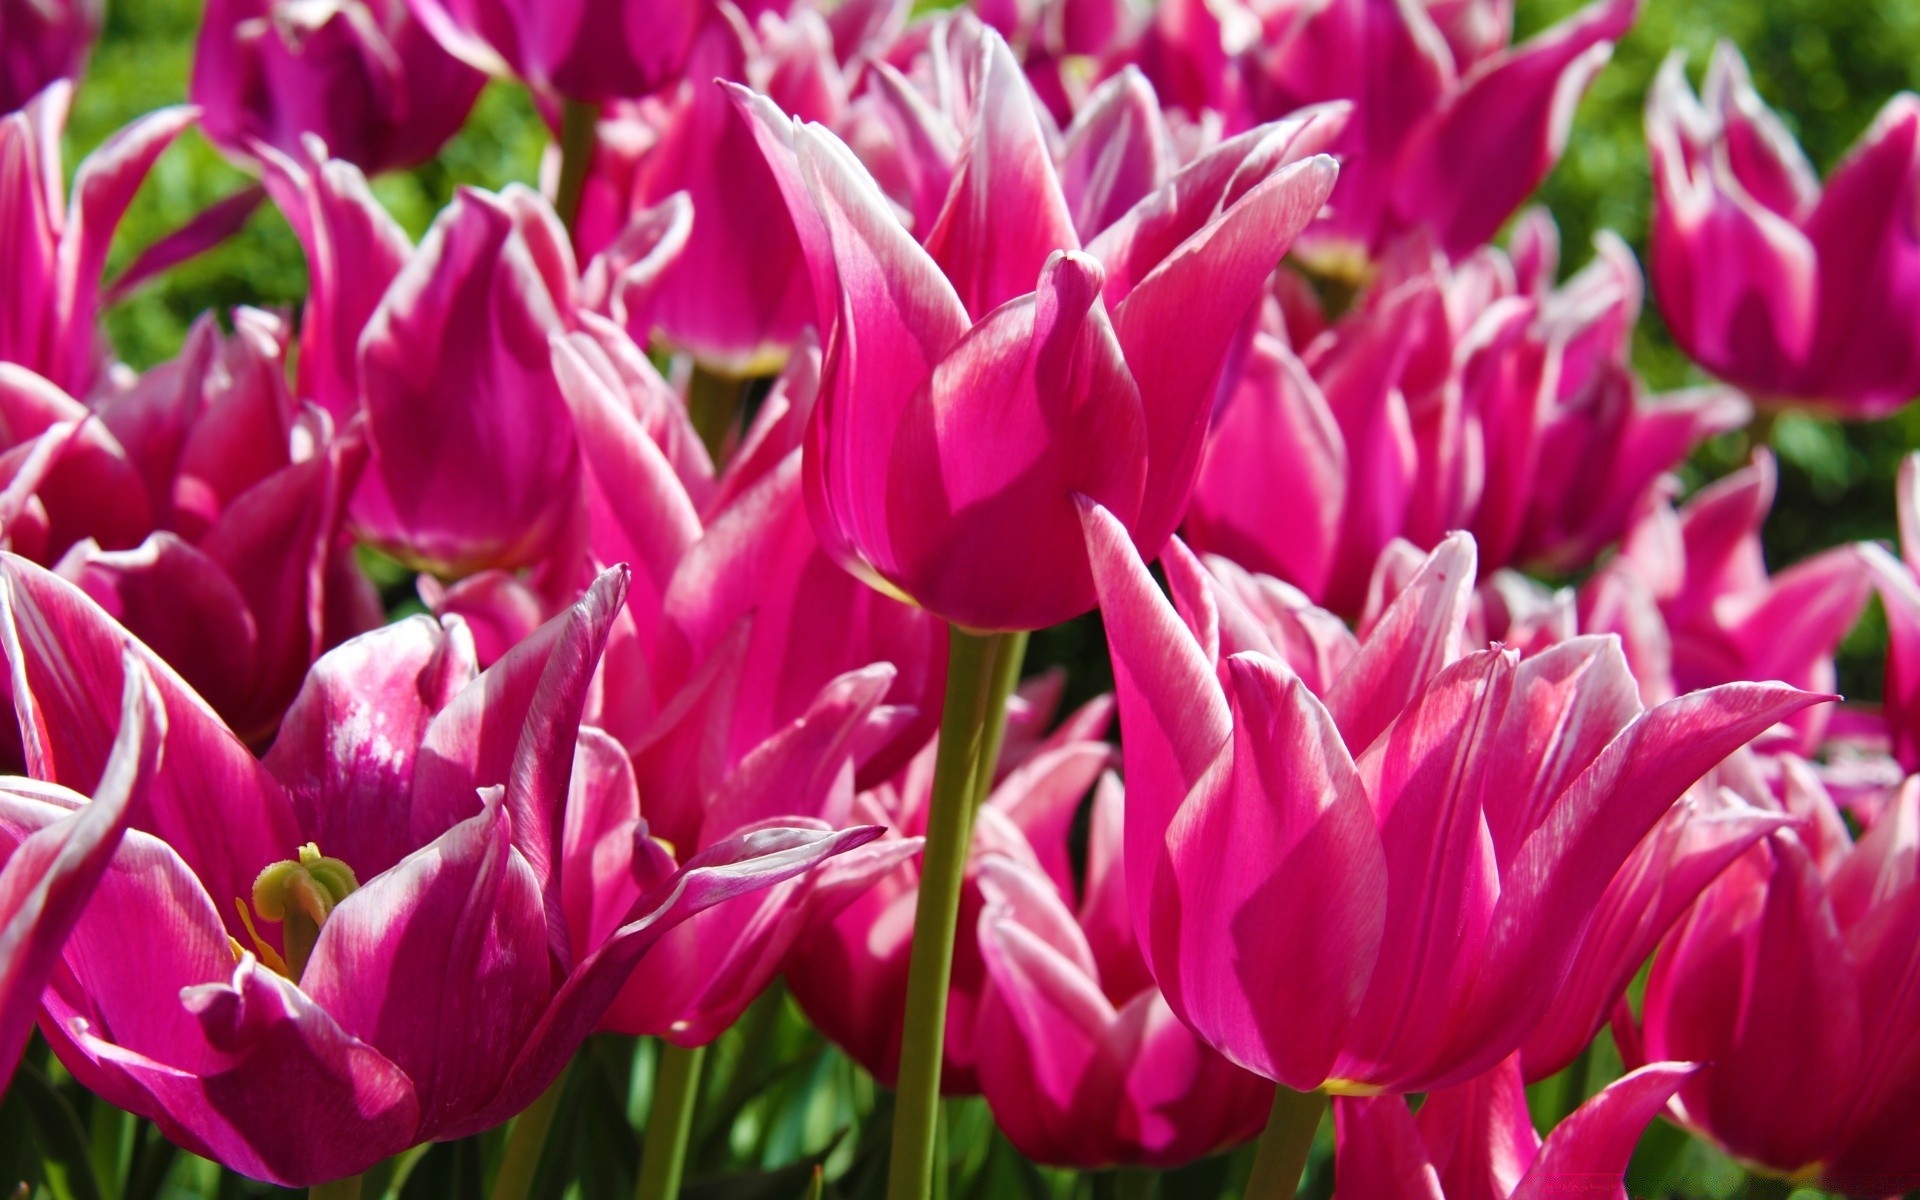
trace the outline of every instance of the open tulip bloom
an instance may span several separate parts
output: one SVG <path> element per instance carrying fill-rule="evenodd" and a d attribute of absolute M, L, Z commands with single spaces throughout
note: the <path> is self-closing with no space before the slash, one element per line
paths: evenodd
<path fill-rule="evenodd" d="M 487 1129 L 524 1108 L 551 1083 L 649 946 L 674 924 L 727 898 L 774 884 L 879 832 L 765 827 L 711 847 L 676 871 L 662 872 L 607 921 L 568 882 L 591 861 L 567 856 L 581 818 L 571 797 L 579 712 L 626 583 L 623 570 L 605 573 L 576 606 L 477 676 L 465 632 L 417 618 L 344 647 L 310 679 L 269 762 L 262 766 L 183 683 L 75 589 L 21 559 L 6 557 L 0 622 L 29 764 L 50 785 L 127 786 L 107 754 L 120 718 L 124 653 L 152 675 L 165 721 L 164 772 L 147 785 L 144 804 L 67 944 L 42 1006 L 41 1028 L 66 1067 L 92 1090 L 156 1123 L 179 1143 L 257 1177 L 297 1187 L 353 1175 L 412 1145 Z M 8 801 L 7 837 L 26 838 L 62 818 L 72 807 L 56 796 Z"/>

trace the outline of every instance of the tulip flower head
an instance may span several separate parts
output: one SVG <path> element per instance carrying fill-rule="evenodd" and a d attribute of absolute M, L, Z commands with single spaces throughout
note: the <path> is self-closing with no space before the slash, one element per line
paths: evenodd
<path fill-rule="evenodd" d="M 287 154 L 298 154 L 304 136 L 318 135 L 332 154 L 372 173 L 409 168 L 432 157 L 466 120 L 486 76 L 445 52 L 401 0 L 332 0 L 318 5 L 297 0 L 213 0 L 202 19 L 190 91 L 208 137 L 228 153 L 252 157 L 252 143 L 259 142 Z"/>
<path fill-rule="evenodd" d="M 1613 1026 L 1628 1065 L 1672 1054 L 1689 1054 L 1707 1065 L 1681 1088 L 1671 1107 L 1676 1120 L 1766 1173 L 1849 1195 L 1894 1195 L 1920 1186 L 1920 1151 L 1911 1135 L 1915 1098 L 1920 1095 L 1920 988 L 1914 987 L 1914 947 L 1920 938 L 1920 876 L 1915 867 L 1920 839 L 1920 784 L 1910 779 L 1890 809 L 1856 842 L 1826 797 L 1801 793 L 1814 806 L 1800 830 L 1780 830 L 1742 856 L 1711 888 L 1655 955 L 1639 1017 L 1623 1007 Z"/>
<path fill-rule="evenodd" d="M 876 832 L 762 829 L 707 850 L 597 928 L 567 901 L 571 880 L 591 863 L 569 855 L 579 715 L 626 582 L 623 571 L 605 573 L 576 606 L 479 676 L 464 631 L 417 617 L 350 642 L 318 663 L 265 765 L 255 759 L 184 684 L 75 589 L 21 559 L 4 558 L 4 632 L 28 761 L 51 782 L 92 785 L 103 771 L 124 652 L 151 673 L 165 717 L 165 764 L 72 937 L 44 1001 L 41 1028 L 68 1071 L 109 1102 L 151 1119 L 177 1143 L 252 1176 L 296 1187 L 346 1177 L 423 1140 L 464 1136 L 500 1123 L 545 1090 L 599 1018 L 644 950 L 674 923 L 725 898 L 775 883 Z M 35 819 L 46 825 L 67 810 L 42 803 Z"/>
<path fill-rule="evenodd" d="M 12 287 L 35 302 L 7 304 L 0 312 L 0 361 L 24 366 L 84 401 L 102 377 L 106 355 L 95 328 L 100 302 L 100 281 L 115 229 L 154 161 L 195 118 L 194 109 L 179 106 L 149 113 L 121 130 L 77 166 L 70 199 L 65 199 L 64 172 L 59 150 L 72 95 L 72 82 L 57 79 L 21 108 L 0 118 L 0 180 L 0 243 L 15 271 Z M 12 27 L 5 40 L 12 48 Z"/>
<path fill-rule="evenodd" d="M 1777 115 L 1758 98 L 1738 51 L 1724 41 L 1715 49 L 1700 97 L 1691 92 L 1679 51 L 1665 61 L 1648 95 L 1646 127 L 1656 198 L 1650 235 L 1654 296 L 1678 345 L 1705 368 L 1768 403 L 1810 405 L 1845 417 L 1868 418 L 1890 413 L 1920 392 L 1920 351 L 1910 333 L 1920 318 L 1920 98 L 1906 92 L 1895 96 L 1823 184 Z"/>
<path fill-rule="evenodd" d="M 1609 881 L 1686 787 L 1742 743 L 1819 698 L 1779 684 L 1730 684 L 1645 710 L 1615 638 L 1577 638 L 1525 659 L 1500 646 L 1463 654 L 1464 619 L 1475 569 L 1472 539 L 1451 535 L 1368 633 L 1321 698 L 1274 651 L 1274 638 L 1175 540 L 1165 560 L 1179 611 L 1161 594 L 1115 518 L 1088 502 L 1086 527 L 1118 682 L 1129 788 L 1126 862 L 1136 932 L 1149 966 L 1173 1010 L 1230 1060 L 1299 1091 L 1365 1094 L 1427 1090 L 1466 1080 L 1514 1052 L 1551 1004 Z"/>
<path fill-rule="evenodd" d="M 982 630 L 1033 629 L 1079 614 L 1094 603 L 1071 496 L 1084 493 L 1110 505 L 1148 551 L 1156 551 L 1177 523 L 1197 464 L 1217 378 L 1266 277 L 1295 232 L 1317 212 L 1333 182 L 1332 160 L 1306 156 L 1339 119 L 1323 112 L 1253 131 L 1214 150 L 1082 247 L 1027 84 L 1003 41 L 989 31 L 972 65 L 978 110 L 945 207 L 917 243 L 851 150 L 824 127 L 789 121 L 766 99 L 735 91 L 786 194 L 823 310 L 836 313 L 805 463 L 809 510 L 826 552 L 861 579 L 962 626 Z"/>

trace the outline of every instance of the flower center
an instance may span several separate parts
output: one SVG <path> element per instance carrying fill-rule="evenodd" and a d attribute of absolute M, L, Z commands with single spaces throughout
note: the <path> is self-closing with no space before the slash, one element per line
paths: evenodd
<path fill-rule="evenodd" d="M 322 927 L 336 906 L 359 887 L 353 871 L 343 860 L 323 856 L 315 843 L 300 847 L 297 858 L 269 864 L 257 877 L 252 890 L 252 908 L 237 897 L 234 902 L 260 961 L 297 984 L 303 974 Z M 261 919 L 281 923 L 284 958 L 260 937 L 252 919 L 256 912 Z M 236 958 L 243 948 L 234 940 Z"/>

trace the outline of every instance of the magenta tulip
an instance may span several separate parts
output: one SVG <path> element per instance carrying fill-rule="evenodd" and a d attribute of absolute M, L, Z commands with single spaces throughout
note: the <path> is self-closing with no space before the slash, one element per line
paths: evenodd
<path fill-rule="evenodd" d="M 1456 260 L 1488 241 L 1545 177 L 1564 151 L 1577 103 L 1635 18 L 1636 0 L 1600 0 L 1519 46 L 1510 46 L 1511 14 L 1481 3 L 1431 5 L 1417 0 L 1297 0 L 1258 6 L 1183 2 L 1163 4 L 1134 55 L 1168 102 L 1194 114 L 1219 113 L 1229 133 L 1318 101 L 1351 100 L 1356 114 L 1335 149 L 1343 164 L 1328 214 L 1302 234 L 1296 253 L 1322 275 L 1359 282 L 1371 275 L 1370 262 L 1402 232 L 1423 228 Z"/>
<path fill-rule="evenodd" d="M 16 295 L 32 301 L 6 304 L 0 312 L 0 361 L 23 365 L 79 399 L 88 399 L 104 368 L 106 352 L 96 330 L 102 273 L 114 231 L 145 175 L 163 150 L 194 120 L 194 110 L 178 106 L 150 113 L 118 132 L 78 165 L 69 202 L 65 200 L 64 173 L 59 152 L 73 85 L 63 80 L 52 83 L 21 109 L 0 118 L 0 244 Z"/>
<path fill-rule="evenodd" d="M 1628 1064 L 1679 1054 L 1708 1064 L 1682 1087 L 1672 1105 L 1676 1120 L 1766 1173 L 1853 1196 L 1888 1196 L 1920 1187 L 1920 1145 L 1913 1137 L 1914 1106 L 1920 1101 L 1920 988 L 1914 987 L 1916 942 L 1920 940 L 1920 876 L 1915 866 L 1920 837 L 1920 785 L 1910 780 L 1888 812 L 1856 843 L 1828 801 L 1815 797 L 1825 816 L 1796 832 L 1783 829 L 1749 851 L 1715 883 L 1654 958 L 1639 1020 L 1623 1009 L 1614 1031 Z"/>
<path fill-rule="evenodd" d="M 1820 698 L 1780 684 L 1732 683 L 1643 711 L 1617 640 L 1581 637 L 1527 658 L 1499 647 L 1463 654 L 1464 617 L 1476 566 L 1470 537 L 1450 536 L 1376 623 L 1321 699 L 1274 653 L 1272 636 L 1175 541 L 1164 559 L 1180 610 L 1164 598 L 1115 517 L 1086 503 L 1087 536 L 1116 668 L 1130 797 L 1126 855 L 1136 935 L 1171 1008 L 1228 1059 L 1297 1090 L 1355 1094 L 1428 1090 L 1464 1081 L 1514 1052 L 1553 1002 L 1609 881 L 1686 787 L 1743 742 Z"/>
<path fill-rule="evenodd" d="M 403 0 L 341 0 L 316 6 L 296 0 L 213 0 L 202 19 L 190 89 L 191 100 L 201 107 L 206 135 L 228 153 L 251 157 L 255 141 L 296 156 L 306 135 L 318 135 L 332 154 L 372 173 L 407 168 L 432 158 L 465 121 L 485 81 L 485 75 L 448 55 L 411 14 Z"/>
<path fill-rule="evenodd" d="M 1665 501 L 1651 505 L 1623 544 L 1623 554 L 1610 573 L 1631 573 L 1657 602 L 1669 634 L 1673 687 L 1683 691 L 1739 680 L 1776 679 L 1819 692 L 1834 688 L 1834 653 L 1861 613 L 1873 589 L 1860 546 L 1845 545 L 1826 550 L 1770 575 L 1762 551 L 1760 531 L 1774 500 L 1777 477 L 1772 455 L 1761 449 L 1748 467 L 1705 487 L 1676 512 Z M 1817 708 L 1794 720 L 1802 752 L 1811 753 L 1820 743 L 1829 714 Z"/>
<path fill-rule="evenodd" d="M 579 452 L 553 370 L 549 341 L 569 329 L 577 284 L 564 233 L 548 207 L 533 193 L 515 184 L 497 196 L 463 188 L 389 286 L 359 340 L 358 373 L 373 461 L 353 509 L 356 521 L 379 543 L 448 574 L 463 574 L 485 567 L 522 566 L 542 554 L 571 516 L 578 485 Z"/>
<path fill-rule="evenodd" d="M 1335 1164 L 1336 1196 L 1344 1200 L 1541 1200 L 1567 1194 L 1619 1196 L 1628 1161 L 1644 1129 L 1696 1069 L 1691 1064 L 1653 1063 L 1614 1081 L 1574 1111 L 1542 1141 L 1533 1124 L 1517 1063 L 1509 1058 L 1480 1078 L 1429 1094 L 1415 1115 L 1402 1097 L 1340 1098 L 1334 1105 L 1337 1133 Z"/>
<path fill-rule="evenodd" d="M 1040 1162 L 1061 1166 L 1177 1165 L 1254 1136 L 1271 1101 L 1271 1086 L 1219 1057 L 1175 1018 L 1149 977 L 1131 935 L 1122 858 L 1122 795 L 1117 777 L 1104 777 L 1094 800 L 1084 888 L 1076 905 L 1070 883 L 1014 856 L 990 852 L 978 864 L 978 882 L 983 899 L 977 941 L 985 971 L 974 1039 L 979 1083 L 1000 1127 L 1022 1152 Z"/>
<path fill-rule="evenodd" d="M 383 621 L 379 599 L 359 570 L 344 532 L 346 506 L 366 459 L 358 434 L 337 435 L 330 417 L 310 406 L 296 406 L 286 385 L 287 328 L 277 316 L 244 308 L 233 313 L 234 333 L 224 338 L 210 318 L 196 324 L 181 359 L 150 371 L 129 389 L 100 403 L 99 418 L 147 489 L 143 505 L 153 522 L 137 545 L 124 545 L 114 534 L 114 518 L 126 507 L 110 496 L 98 496 L 84 537 L 51 561 L 57 573 L 76 584 L 185 678 L 240 736 L 256 743 L 269 739 L 312 663 L 324 650 Z"/>
<path fill-rule="evenodd" d="M 1704 439 L 1743 423 L 1750 409 L 1737 395 L 1717 388 L 1648 397 L 1629 364 L 1630 335 L 1639 313 L 1641 279 L 1631 253 L 1616 236 L 1602 234 L 1594 262 L 1556 289 L 1557 233 L 1543 213 L 1524 222 L 1513 256 L 1486 248 L 1456 266 L 1408 242 L 1352 312 L 1312 339 L 1289 346 L 1286 329 L 1269 316 L 1211 433 L 1185 528 L 1196 547 L 1285 579 L 1339 612 L 1358 613 L 1380 554 L 1395 536 L 1429 549 L 1453 528 L 1470 530 L 1489 566 L 1527 563 L 1561 573 L 1581 568 L 1621 535 L 1660 479 Z"/>
<path fill-rule="evenodd" d="M 918 244 L 846 144 L 820 126 L 788 121 L 766 99 L 736 92 L 781 181 L 820 295 L 838 312 L 805 463 L 809 511 L 828 554 L 861 579 L 962 626 L 981 630 L 1036 629 L 1074 616 L 1094 603 L 1071 496 L 1086 493 L 1114 507 L 1145 549 L 1155 552 L 1179 520 L 1197 464 L 1217 378 L 1267 275 L 1295 232 L 1320 208 L 1335 175 L 1331 159 L 1305 156 L 1339 120 L 1327 112 L 1253 131 L 1216 149 L 1138 205 L 1082 249 L 1027 85 L 1004 43 L 991 31 L 982 38 L 973 91 L 981 103 L 946 205 Z"/>
<path fill-rule="evenodd" d="M 166 716 L 165 765 L 73 937 L 45 1001 L 41 1027 L 69 1072 L 109 1102 L 154 1120 L 173 1141 L 247 1174 L 296 1187 L 352 1175 L 418 1142 L 476 1133 L 513 1115 L 548 1087 L 608 1006 L 640 955 L 673 924 L 721 900 L 774 884 L 873 836 L 874 830 L 764 829 L 709 849 L 602 923 L 582 929 L 567 896 L 591 860 L 568 859 L 574 812 L 576 733 L 593 675 L 625 590 L 625 572 L 605 573 L 576 606 L 476 678 L 464 632 L 419 617 L 352 641 L 317 666 L 264 767 L 184 684 L 78 592 L 23 560 L 4 558 L 6 645 L 29 763 L 48 781 L 92 785 L 107 754 L 120 654 L 130 652 L 153 674 Z M 43 803 L 8 806 L 5 830 L 18 840 L 66 812 Z"/>
<path fill-rule="evenodd" d="M 787 21 L 768 13 L 750 30 L 730 8 L 710 15 L 695 41 L 684 78 L 644 102 L 610 107 L 603 117 L 575 228 L 575 246 L 583 256 L 601 253 L 638 213 L 682 191 L 692 202 L 692 223 L 684 249 L 665 269 L 654 290 L 654 304 L 640 319 L 657 326 L 661 336 L 714 369 L 741 375 L 757 374 L 782 361 L 804 326 L 817 323 L 801 245 L 767 163 L 716 79 L 752 81 L 785 110 L 836 127 L 847 101 L 847 84 L 824 18 L 804 8 Z M 651 329 L 632 320 L 627 330 L 644 345 Z"/>
<path fill-rule="evenodd" d="M 21 108 L 56 80 L 78 80 L 104 21 L 105 0 L 0 0 L 0 88 L 0 114 Z"/>
<path fill-rule="evenodd" d="M 43 990 L 60 962 L 63 944 L 86 908 L 151 781 L 164 731 L 155 686 L 135 658 L 124 663 L 125 681 L 118 732 L 91 798 L 54 784 L 19 777 L 0 781 L 0 811 L 44 809 L 51 818 L 23 837 L 0 816 L 0 1091 L 5 1089 L 29 1035 Z"/>
<path fill-rule="evenodd" d="M 1678 51 L 1665 62 L 1648 95 L 1646 124 L 1655 188 L 1651 239 L 1654 294 L 1676 342 L 1703 367 L 1770 404 L 1809 404 L 1850 418 L 1883 416 L 1920 393 L 1920 356 L 1911 333 L 1920 317 L 1920 100 L 1906 92 L 1892 99 L 1823 186 L 1780 119 L 1757 97 L 1737 50 L 1723 42 L 1715 50 L 1699 100 L 1692 95 Z"/>

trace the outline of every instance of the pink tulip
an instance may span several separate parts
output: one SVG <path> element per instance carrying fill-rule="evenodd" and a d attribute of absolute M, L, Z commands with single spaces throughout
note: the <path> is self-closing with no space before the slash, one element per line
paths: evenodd
<path fill-rule="evenodd" d="M 1681 1088 L 1671 1107 L 1674 1117 L 1745 1163 L 1829 1191 L 1861 1196 L 1894 1195 L 1920 1186 L 1920 1146 L 1913 1137 L 1913 1116 L 1920 1091 L 1920 990 L 1913 987 L 1916 941 L 1920 939 L 1920 879 L 1915 866 L 1920 837 L 1920 784 L 1909 781 L 1889 813 L 1856 842 L 1827 800 L 1814 798 L 1825 814 L 1796 832 L 1783 829 L 1749 851 L 1717 881 L 1654 958 L 1638 1021 L 1624 1007 L 1614 1021 L 1615 1036 L 1629 1065 L 1678 1053 L 1708 1064 Z"/>
<path fill-rule="evenodd" d="M 1757 97 L 1737 50 L 1723 42 L 1716 48 L 1699 100 L 1687 85 L 1682 53 L 1667 58 L 1648 95 L 1646 124 L 1656 194 L 1651 236 L 1655 296 L 1677 343 L 1703 367 L 1769 403 L 1807 403 L 1851 418 L 1885 415 L 1920 392 L 1920 355 L 1910 334 L 1920 314 L 1920 98 L 1905 92 L 1892 99 L 1823 186 L 1780 119 Z"/>
<path fill-rule="evenodd" d="M 145 175 L 163 150 L 194 120 L 194 109 L 179 107 L 151 112 L 117 133 L 80 164 L 74 176 L 71 200 L 66 202 L 59 148 L 71 97 L 72 83 L 62 80 L 49 85 L 22 108 L 0 119 L 0 229 L 0 249 L 10 266 L 10 284 L 16 295 L 32 301 L 6 304 L 0 314 L 0 361 L 19 364 L 46 378 L 71 395 L 87 400 L 105 365 L 106 351 L 96 331 L 101 277 L 114 231 Z"/>
<path fill-rule="evenodd" d="M 983 900 L 977 939 L 985 972 L 974 1039 L 979 1083 L 1001 1128 L 1021 1152 L 1043 1163 L 1062 1166 L 1177 1165 L 1254 1136 L 1270 1103 L 1271 1086 L 1220 1058 L 1174 1017 L 1152 982 L 1132 938 L 1121 859 L 1122 801 L 1118 779 L 1108 774 L 1095 794 L 1083 896 L 1075 907 L 1070 879 L 1059 880 L 1015 856 L 987 853 L 976 868 Z"/>
<path fill-rule="evenodd" d="M 1865 607 L 1873 588 L 1860 546 L 1836 546 L 1770 575 L 1763 556 L 1759 532 L 1773 501 L 1777 474 L 1771 454 L 1761 449 L 1750 466 L 1704 488 L 1676 512 L 1664 501 L 1649 506 L 1626 540 L 1615 573 L 1631 573 L 1656 600 L 1669 632 L 1673 684 L 1680 692 L 1737 680 L 1777 679 L 1810 690 L 1831 690 L 1835 680 L 1834 653 Z M 1829 714 L 1816 709 L 1793 721 L 1803 753 L 1818 747 Z"/>
<path fill-rule="evenodd" d="M 578 484 L 579 454 L 550 360 L 549 341 L 570 328 L 577 282 L 565 236 L 551 210 L 533 193 L 515 185 L 498 195 L 462 189 L 394 279 L 359 339 L 358 371 L 373 462 L 355 505 L 355 519 L 375 541 L 446 573 L 463 574 L 483 567 L 524 565 L 543 553 L 570 517 Z"/>
<path fill-rule="evenodd" d="M 48 562 L 175 668 L 243 738 L 259 743 L 269 739 L 311 664 L 323 651 L 384 620 L 378 598 L 358 568 L 343 530 L 347 502 L 366 458 L 358 435 L 336 435 L 331 419 L 311 406 L 296 407 L 286 386 L 287 329 L 277 316 L 244 308 L 233 313 L 234 334 L 223 338 L 210 318 L 196 324 L 182 358 L 154 370 L 100 406 L 99 419 L 145 487 L 141 508 L 153 517 L 136 546 L 116 535 L 114 519 L 127 508 L 113 496 L 98 496 L 85 536 Z"/>
<path fill-rule="evenodd" d="M 685 248 L 661 274 L 646 321 L 658 324 L 660 335 L 712 367 L 740 375 L 758 374 L 781 361 L 805 325 L 817 323 L 800 244 L 767 162 L 715 79 L 749 81 L 788 111 L 835 126 L 847 102 L 848 79 L 834 53 L 831 31 L 822 16 L 804 7 L 787 20 L 769 12 L 751 29 L 729 5 L 711 14 L 696 38 L 683 79 L 641 102 L 611 106 L 603 117 L 575 228 L 575 245 L 583 256 L 600 253 L 626 227 L 632 216 L 683 190 L 692 202 L 692 222 Z M 644 345 L 650 329 L 629 323 L 629 332 Z"/>
<path fill-rule="evenodd" d="M 1653 1063 L 1616 1080 L 1574 1111 L 1542 1141 L 1532 1122 L 1518 1065 L 1510 1058 L 1477 1079 L 1429 1094 L 1415 1115 L 1402 1097 L 1340 1098 L 1334 1105 L 1337 1134 L 1335 1196 L 1351 1200 L 1539 1200 L 1565 1194 L 1625 1196 L 1620 1183 L 1644 1128 L 1697 1068 L 1679 1063 Z"/>
<path fill-rule="evenodd" d="M 596 779 L 575 777 L 579 715 L 625 588 L 625 572 L 605 573 L 576 606 L 476 678 L 465 632 L 419 617 L 354 640 L 318 664 L 263 767 L 184 684 L 78 592 L 22 560 L 5 558 L 7 648 L 29 765 L 49 782 L 91 783 L 106 756 L 117 655 L 128 651 L 154 675 L 166 716 L 166 765 L 64 953 L 65 965 L 46 995 L 41 1027 L 69 1072 L 108 1101 L 154 1120 L 173 1141 L 245 1173 L 295 1187 L 354 1174 L 410 1145 L 488 1129 L 524 1107 L 549 1085 L 610 1003 L 644 951 L 675 923 L 714 903 L 783 881 L 877 831 L 764 828 L 713 847 L 676 872 L 662 863 L 625 911 L 589 915 L 568 903 L 593 865 L 576 837 Z M 9 810 L 7 836 L 21 839 L 66 811 L 46 803 Z"/>
<path fill-rule="evenodd" d="M 408 168 L 433 157 L 466 120 L 486 77 L 448 55 L 412 16 L 403 0 L 334 0 L 317 6 L 297 0 L 213 0 L 202 20 L 189 95 L 203 110 L 206 135 L 228 153 L 251 157 L 255 141 L 294 156 L 308 133 L 319 136 L 333 154 L 372 173 Z"/>
<path fill-rule="evenodd" d="M 1402 245 L 1356 309 L 1295 350 L 1272 309 L 1211 432 L 1186 525 L 1195 546 L 1287 580 L 1339 612 L 1358 613 L 1378 557 L 1395 536 L 1430 549 L 1452 528 L 1472 531 L 1489 565 L 1534 564 L 1556 571 L 1577 570 L 1620 536 L 1661 477 L 1702 440 L 1744 422 L 1749 408 L 1737 396 L 1713 388 L 1648 398 L 1629 365 L 1630 335 L 1639 311 L 1640 275 L 1624 242 L 1603 234 L 1595 261 L 1556 290 L 1557 234 L 1543 213 L 1523 223 L 1515 259 L 1489 248 L 1452 267 L 1417 239 Z"/>
<path fill-rule="evenodd" d="M 979 879 L 987 855 L 1007 855 L 1048 876 L 1059 889 L 1072 887 L 1067 835 L 1079 802 L 1110 762 L 1112 749 L 1099 739 L 1110 712 L 1103 703 L 1093 708 L 1093 722 L 1071 719 L 999 781 L 977 815 L 966 888 L 962 896 L 946 1030 L 942 1091 L 955 1095 L 979 1092 L 975 1024 L 987 973 L 978 936 L 984 900 Z M 892 1085 L 898 1074 L 910 946 L 920 882 L 920 863 L 914 858 L 900 865 L 800 946 L 786 973 L 793 995 L 819 1030 L 885 1085 Z M 856 819 L 884 824 L 893 836 L 917 838 L 926 831 L 936 745 L 929 742 L 898 777 L 860 795 L 853 806 Z"/>
<path fill-rule="evenodd" d="M 1275 653 L 1271 636 L 1176 540 L 1165 561 L 1180 611 L 1165 600 L 1115 517 L 1087 503 L 1087 533 L 1117 675 L 1130 795 L 1126 871 L 1147 884 L 1134 894 L 1133 923 L 1154 976 L 1175 1012 L 1229 1059 L 1297 1090 L 1363 1094 L 1427 1090 L 1466 1080 L 1515 1051 L 1554 1001 L 1609 881 L 1686 787 L 1743 742 L 1820 698 L 1779 684 L 1730 684 L 1643 711 L 1617 640 L 1580 637 L 1525 659 L 1501 647 L 1463 654 L 1464 619 L 1476 565 L 1470 537 L 1450 536 L 1367 634 L 1322 701 Z"/>
<path fill-rule="evenodd" d="M 1295 231 L 1320 208 L 1335 173 L 1330 159 L 1302 158 L 1339 119 L 1328 112 L 1253 131 L 1194 164 L 1082 249 L 1029 91 L 1003 41 L 990 32 L 982 40 L 973 90 L 980 107 L 945 208 L 917 244 L 844 142 L 819 126 L 788 121 L 765 99 L 737 92 L 787 196 L 820 295 L 838 312 L 806 460 L 808 507 L 827 552 L 856 576 L 953 622 L 982 630 L 1039 628 L 1078 614 L 1093 604 L 1070 496 L 1082 492 L 1112 505 L 1147 550 L 1156 550 L 1179 520 L 1197 464 L 1217 377 L 1265 278 Z"/>
<path fill-rule="evenodd" d="M 4 28 L 4 38 L 0 40 L 0 112 L 11 112 L 22 107 L 57 80 L 78 80 L 104 21 L 104 0 L 5 0 L 0 3 L 0 28 Z"/>
<path fill-rule="evenodd" d="M 1401 232 L 1424 228 L 1453 259 L 1491 240 L 1564 152 L 1576 105 L 1636 16 L 1636 0 L 1601 0 L 1519 46 L 1511 46 L 1511 13 L 1481 2 L 1432 5 L 1413 0 L 1291 0 L 1258 6 L 1185 0 L 1161 5 L 1135 56 L 1170 105 L 1221 114 L 1229 133 L 1311 103 L 1348 99 L 1356 112 L 1335 149 L 1343 165 L 1327 216 L 1304 232 L 1295 253 L 1324 275 L 1364 281 L 1371 261 Z"/>
<path fill-rule="evenodd" d="M 647 95 L 672 79 L 681 69 L 698 25 L 712 6 L 705 0 L 647 0 L 643 4 L 616 0 L 406 0 L 416 17 L 449 52 L 487 73 L 521 79 L 538 94 L 588 103 Z"/>
<path fill-rule="evenodd" d="M 125 685 L 118 732 L 91 798 L 51 783 L 17 777 L 0 782 L 0 835 L 0 1091 L 7 1085 L 30 1033 L 42 992 L 60 962 L 62 946 L 87 906 L 150 783 L 164 731 L 153 683 L 136 659 L 124 663 Z M 22 839 L 7 818 L 19 810 L 51 809 L 52 819 Z"/>

